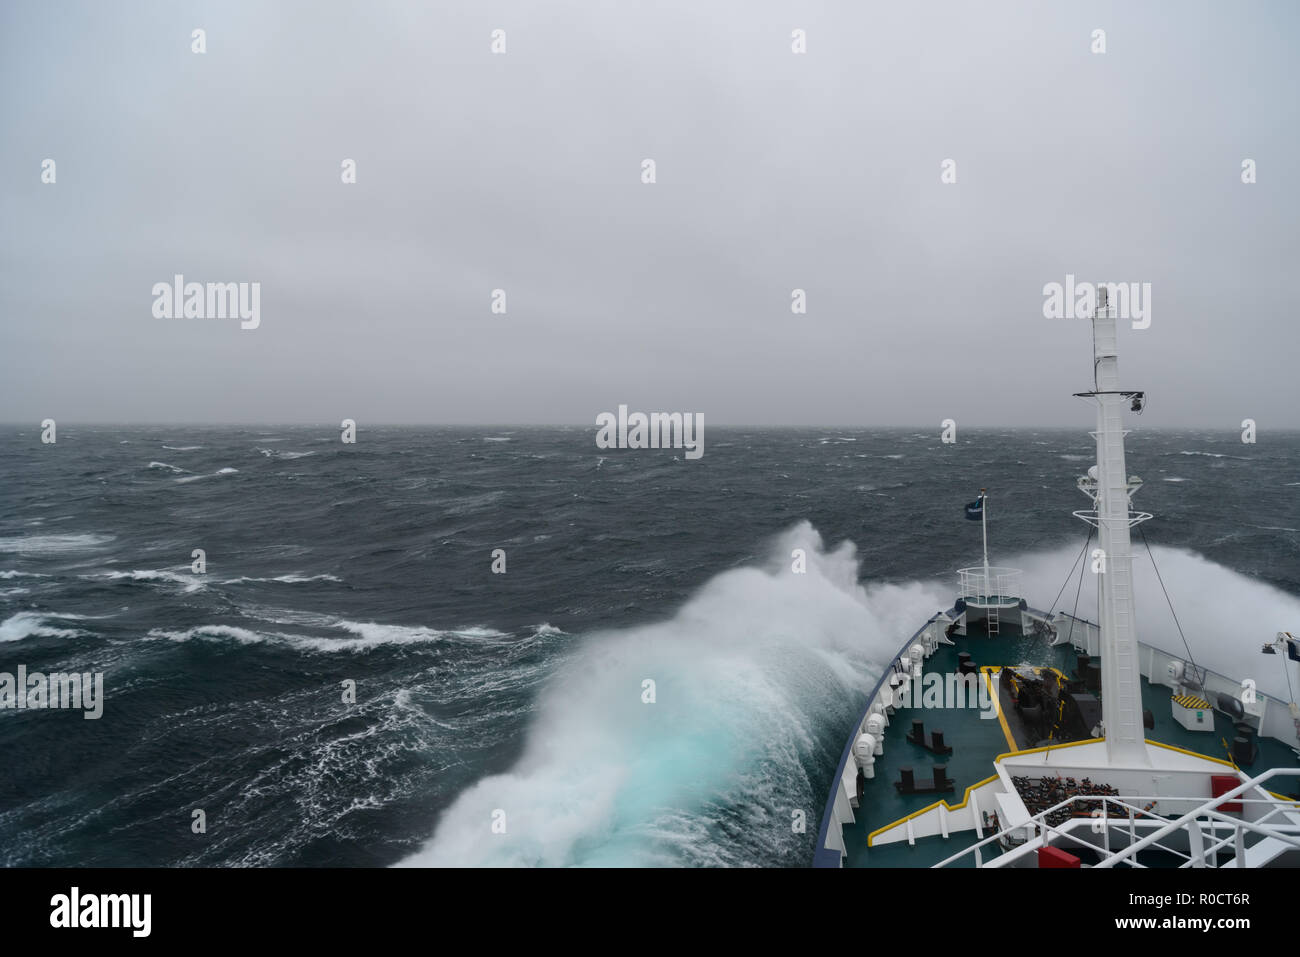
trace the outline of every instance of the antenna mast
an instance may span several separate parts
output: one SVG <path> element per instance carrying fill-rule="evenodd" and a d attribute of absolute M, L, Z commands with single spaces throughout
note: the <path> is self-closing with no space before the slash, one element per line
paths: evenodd
<path fill-rule="evenodd" d="M 1101 609 L 1102 709 L 1107 755 L 1111 765 L 1150 765 L 1145 742 L 1134 608 L 1130 527 L 1152 517 L 1149 513 L 1130 512 L 1130 497 L 1142 484 L 1126 475 L 1123 418 L 1124 405 L 1131 403 L 1131 410 L 1140 412 L 1145 394 L 1120 390 L 1117 360 L 1116 317 L 1105 286 L 1100 286 L 1093 323 L 1095 391 L 1077 394 L 1091 398 L 1097 403 L 1096 466 L 1078 485 L 1094 499 L 1095 511 L 1074 513 L 1098 528 L 1101 554 L 1094 566 L 1097 570 Z"/>

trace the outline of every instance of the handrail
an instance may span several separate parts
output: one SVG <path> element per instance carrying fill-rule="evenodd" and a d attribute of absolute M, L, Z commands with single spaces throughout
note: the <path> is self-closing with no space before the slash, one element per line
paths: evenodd
<path fill-rule="evenodd" d="M 1137 852 L 1154 844 L 1203 814 L 1209 815 L 1234 827 L 1277 837 L 1300 849 L 1300 825 L 1278 825 L 1259 827 L 1262 822 L 1293 805 L 1275 798 L 1250 798 L 1241 796 L 1245 791 L 1277 776 L 1300 777 L 1300 768 L 1273 768 L 1245 782 L 1225 794 L 1209 798 L 1162 795 L 1073 795 L 1042 811 L 1013 828 L 1005 828 L 932 866 L 940 869 L 1000 839 L 1006 832 L 1033 824 L 1044 833 L 1079 841 L 1069 833 L 1082 825 L 1092 827 L 1095 821 L 1103 820 L 1109 828 L 1109 815 L 1073 818 L 1061 826 L 1051 825 L 1045 821 L 1048 816 L 1077 802 L 1102 802 L 1103 808 L 1112 803 L 1129 809 L 1128 821 L 1132 827 L 1134 813 L 1167 822 L 1150 835 L 1117 852 L 1106 851 L 1107 855 L 1097 866 L 1109 867 L 1122 861 L 1141 867 L 1136 861 L 1128 862 Z M 1273 809 L 1258 821 L 1252 822 L 1229 818 L 1216 810 L 1220 805 L 1230 801 L 1235 803 L 1272 805 Z M 1198 802 L 1196 807 L 1174 821 L 1127 802 L 1141 801 Z M 1163 849 L 1192 860 L 1189 855 L 1161 845 Z M 1288 836 L 1294 833 L 1298 836 L 1293 840 Z"/>
<path fill-rule="evenodd" d="M 1100 862 L 1097 867 L 1110 867 L 1133 856 L 1165 835 L 1181 828 L 1197 817 L 1202 808 L 1196 808 L 1145 838 L 1140 840 Z M 1300 777 L 1300 768 L 1272 768 L 1262 774 L 1248 780 L 1237 787 L 1204 803 L 1202 807 L 1210 805 L 1206 810 L 1212 811 L 1223 803 L 1239 796 L 1252 787 L 1257 787 L 1263 782 L 1277 776 Z M 1242 826 L 1248 826 L 1253 822 L 1240 822 Z M 1271 830 L 1265 833 L 1276 833 Z M 1299 848 L 1300 842 L 1295 842 Z"/>

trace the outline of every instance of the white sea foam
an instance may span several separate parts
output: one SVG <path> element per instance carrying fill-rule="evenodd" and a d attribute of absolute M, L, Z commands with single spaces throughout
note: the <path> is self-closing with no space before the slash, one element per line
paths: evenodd
<path fill-rule="evenodd" d="M 174 451 L 189 451 L 202 449 L 203 446 L 194 445 L 182 446 L 171 446 L 163 445 L 162 448 Z"/>
<path fill-rule="evenodd" d="M 149 469 L 161 469 L 169 470 L 175 473 L 186 473 L 188 470 L 167 463 L 156 461 L 151 461 L 148 466 Z"/>

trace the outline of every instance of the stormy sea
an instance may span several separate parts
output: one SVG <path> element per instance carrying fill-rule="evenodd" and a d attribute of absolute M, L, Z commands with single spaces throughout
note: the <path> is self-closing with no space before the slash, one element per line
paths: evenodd
<path fill-rule="evenodd" d="M 1089 506 L 1074 484 L 1094 458 L 1087 431 L 966 430 L 950 445 L 935 430 L 709 429 L 704 457 L 689 461 L 680 450 L 599 450 L 593 428 L 363 428 L 352 445 L 330 428 L 59 427 L 56 444 L 43 444 L 37 427 L 11 427 L 0 439 L 0 672 L 103 674 L 99 717 L 86 710 L 0 708 L 0 864 L 11 866 L 343 866 L 446 865 L 807 866 L 839 751 L 882 666 L 921 622 L 953 601 L 957 568 L 980 561 L 980 524 L 964 520 L 963 506 L 987 486 L 990 559 L 1023 568 L 1029 604 L 1096 611 L 1067 584 L 1088 530 L 1069 513 Z M 1182 646 L 1151 555 L 1199 662 L 1235 672 L 1280 630 L 1300 629 L 1300 434 L 1263 434 L 1249 445 L 1234 431 L 1144 431 L 1129 434 L 1128 470 L 1146 481 L 1134 504 L 1155 514 L 1135 543 L 1140 637 L 1163 647 Z M 796 810 L 807 812 L 803 834 L 789 824 Z M 1260 690 L 1287 696 L 1261 674 Z"/>

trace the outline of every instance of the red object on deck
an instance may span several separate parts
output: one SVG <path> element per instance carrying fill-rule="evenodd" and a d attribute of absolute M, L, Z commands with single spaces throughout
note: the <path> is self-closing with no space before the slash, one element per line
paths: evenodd
<path fill-rule="evenodd" d="M 1238 787 L 1243 783 L 1237 777 L 1229 775 L 1211 775 L 1212 796 L 1218 797 Z M 1219 805 L 1218 810 L 1225 812 L 1240 812 L 1244 809 L 1240 801 L 1229 801 Z"/>
<path fill-rule="evenodd" d="M 1038 868 L 1081 868 L 1081 863 L 1078 857 L 1053 847 L 1042 847 L 1037 850 Z"/>

